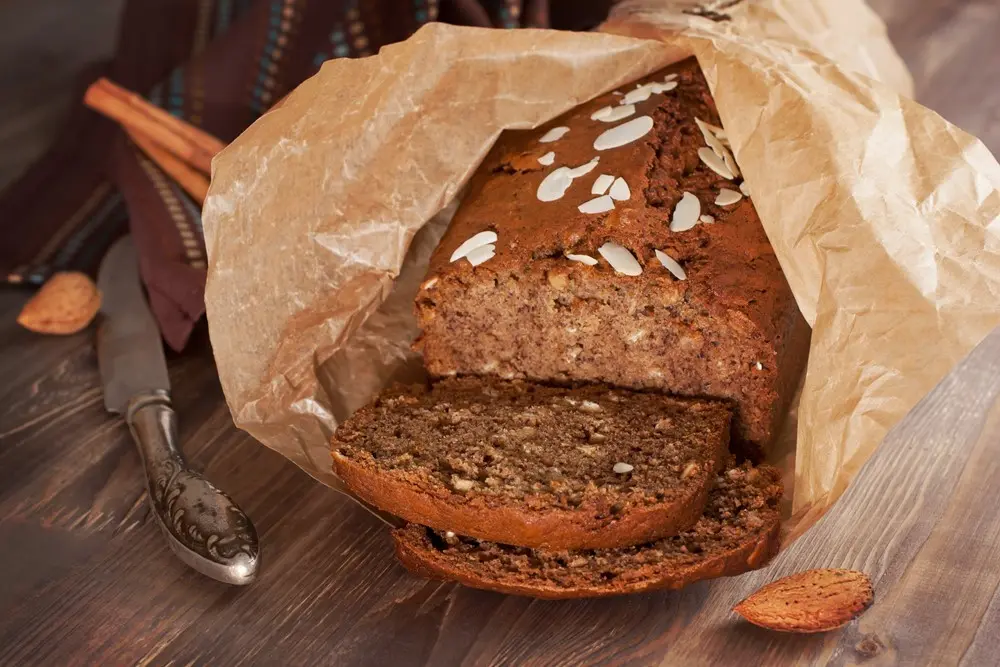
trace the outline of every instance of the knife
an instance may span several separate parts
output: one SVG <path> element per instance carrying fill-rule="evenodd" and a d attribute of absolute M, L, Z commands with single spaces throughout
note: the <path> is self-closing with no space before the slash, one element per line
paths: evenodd
<path fill-rule="evenodd" d="M 253 582 L 259 569 L 260 555 L 257 533 L 249 519 L 231 498 L 189 467 L 179 449 L 176 415 L 171 407 L 168 374 L 160 334 L 141 288 L 136 254 L 130 236 L 125 236 L 114 244 L 103 259 L 98 273 L 98 286 L 102 293 L 101 319 L 97 336 L 97 351 L 106 409 L 125 418 L 139 451 L 145 470 L 147 488 L 153 512 L 171 549 L 186 564 L 205 575 L 226 583 L 241 585 Z"/>

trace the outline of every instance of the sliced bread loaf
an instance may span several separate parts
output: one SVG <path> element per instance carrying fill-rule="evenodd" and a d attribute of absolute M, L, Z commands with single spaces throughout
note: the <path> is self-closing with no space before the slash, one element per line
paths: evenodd
<path fill-rule="evenodd" d="M 334 467 L 352 492 L 367 502 L 414 523 L 497 542 L 555 549 L 609 548 L 641 543 L 687 530 L 699 520 L 716 476 L 728 458 L 730 408 L 726 402 L 675 398 L 596 385 L 566 388 L 479 378 L 451 378 L 426 386 L 392 388 L 341 425 L 333 440 Z"/>
<path fill-rule="evenodd" d="M 692 529 L 673 537 L 639 546 L 615 549 L 566 551 L 517 547 L 461 537 L 451 532 L 443 533 L 412 524 L 393 532 L 397 557 L 409 569 L 424 576 L 456 581 L 476 588 L 549 599 L 607 596 L 661 589 L 676 589 L 699 580 L 734 575 L 761 567 L 778 552 L 780 515 L 777 506 L 782 494 L 779 470 L 764 466 L 754 469 L 745 465 L 720 475 L 701 519 Z"/>

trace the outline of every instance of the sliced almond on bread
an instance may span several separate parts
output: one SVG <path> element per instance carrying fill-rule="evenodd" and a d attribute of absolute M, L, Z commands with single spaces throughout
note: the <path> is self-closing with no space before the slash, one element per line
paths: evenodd
<path fill-rule="evenodd" d="M 86 327 L 94 318 L 101 306 L 101 294 L 92 280 L 85 274 L 78 272 L 61 272 L 53 275 L 26 304 L 17 318 L 17 322 L 25 328 L 38 333 L 64 335 L 76 333 Z"/>
<path fill-rule="evenodd" d="M 825 632 L 845 625 L 866 610 L 873 603 L 873 589 L 869 577 L 861 572 L 844 569 L 814 569 L 784 577 L 763 587 L 735 606 L 733 610 L 755 625 L 778 631 L 806 633 Z"/>

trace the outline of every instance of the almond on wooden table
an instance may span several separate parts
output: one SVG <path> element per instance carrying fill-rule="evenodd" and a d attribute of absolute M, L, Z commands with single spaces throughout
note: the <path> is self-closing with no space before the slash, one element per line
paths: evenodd
<path fill-rule="evenodd" d="M 92 280 L 85 274 L 78 272 L 60 272 L 53 275 L 25 305 L 16 321 L 25 328 L 38 333 L 64 335 L 76 333 L 86 327 L 94 318 L 101 306 L 101 294 Z"/>
<path fill-rule="evenodd" d="M 838 628 L 853 620 L 873 603 L 873 590 L 869 577 L 861 572 L 844 569 L 815 569 L 798 573 L 782 578 L 763 587 L 735 606 L 733 610 L 755 625 L 774 630 L 805 633 L 822 632 Z"/>

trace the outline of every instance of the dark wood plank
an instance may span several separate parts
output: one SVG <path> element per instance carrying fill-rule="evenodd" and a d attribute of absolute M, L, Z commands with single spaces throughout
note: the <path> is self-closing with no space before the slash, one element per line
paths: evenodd
<path fill-rule="evenodd" d="M 1000 334 L 996 333 L 898 428 L 847 495 L 825 519 L 763 572 L 667 594 L 651 594 L 613 600 L 546 602 L 497 595 L 413 578 L 393 562 L 383 524 L 352 502 L 323 486 L 234 428 L 221 396 L 204 333 L 191 352 L 169 362 L 187 455 L 251 514 L 264 540 L 264 570 L 261 580 L 247 589 L 228 588 L 185 569 L 169 554 L 148 515 L 138 459 L 123 424 L 103 411 L 90 331 L 67 338 L 43 338 L 21 330 L 12 321 L 26 295 L 0 290 L 0 554 L 0 664 L 207 665 L 264 664 L 422 665 L 551 664 L 842 664 L 872 661 L 882 664 L 995 664 L 1000 613 L 1000 572 L 993 556 L 1000 537 L 997 449 L 1000 445 Z M 872 0 L 915 76 L 918 98 L 1000 151 L 1000 58 L 996 57 L 995 35 L 1000 34 L 1000 6 L 993 0 Z M 52 61 L 0 75 L 0 136 L 6 141 L 0 181 L 9 180 L 44 144 L 68 102 L 65 85 L 78 64 L 107 53 L 120 0 L 32 2 L 17 0 L 0 8 L 0 14 L 23 28 L 0 35 L 0 52 L 6 62 L 25 61 L 24 52 L 46 54 Z M 875 575 L 878 604 L 848 629 L 819 637 L 779 637 L 739 622 L 726 610 L 755 586 L 786 572 L 819 565 L 859 567 Z"/>

